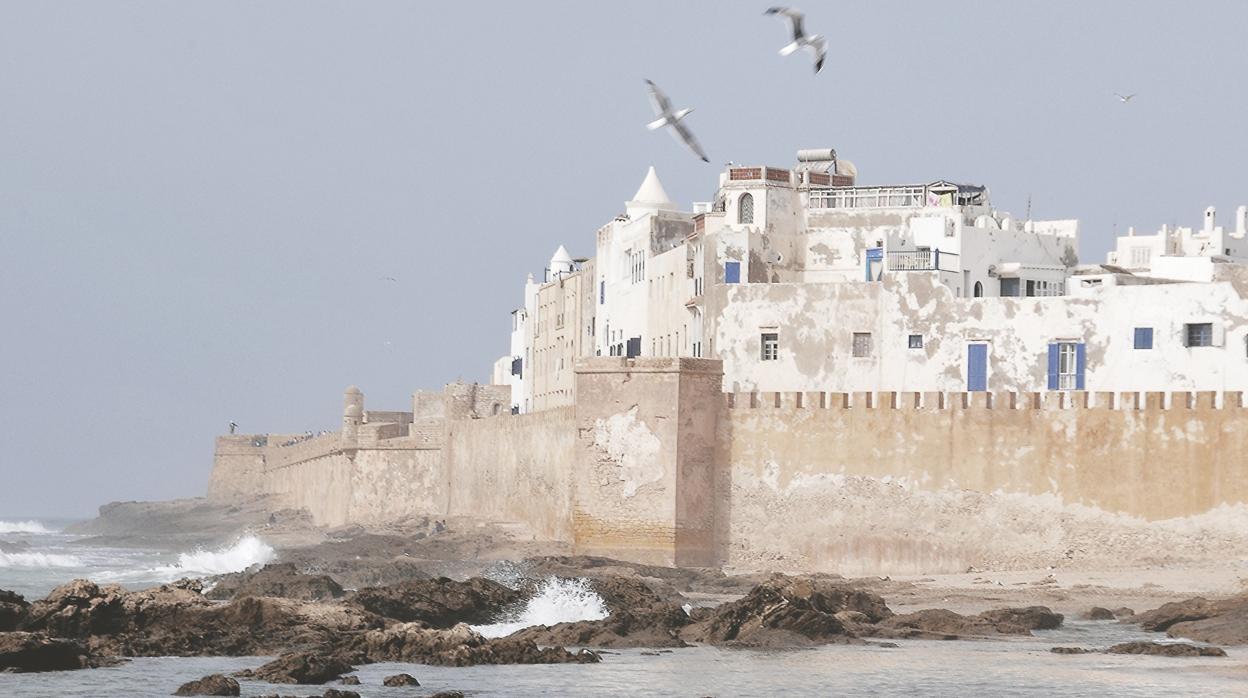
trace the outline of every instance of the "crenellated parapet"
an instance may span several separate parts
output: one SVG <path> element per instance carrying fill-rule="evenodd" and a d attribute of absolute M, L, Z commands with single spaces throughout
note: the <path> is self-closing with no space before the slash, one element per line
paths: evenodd
<path fill-rule="evenodd" d="M 1133 410 L 1238 410 L 1246 408 L 1243 391 L 1104 392 L 1100 391 L 969 392 L 796 392 L 775 391 L 723 393 L 724 406 L 730 410 L 757 409 L 812 409 L 907 410 Z"/>

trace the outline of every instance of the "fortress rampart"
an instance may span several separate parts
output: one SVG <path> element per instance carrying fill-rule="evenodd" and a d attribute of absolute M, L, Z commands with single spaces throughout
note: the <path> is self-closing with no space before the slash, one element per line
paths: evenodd
<path fill-rule="evenodd" d="M 422 515 L 465 515 L 526 524 L 538 535 L 571 542 L 578 551 L 641 561 L 696 566 L 787 567 L 863 573 L 959 571 L 986 558 L 1013 559 L 1152 524 L 1199 518 L 1248 500 L 1248 413 L 1242 393 L 722 393 L 722 365 L 713 359 L 597 358 L 577 362 L 576 405 L 522 415 L 507 414 L 506 387 L 453 384 L 440 394 L 417 393 L 411 413 L 363 411 L 363 395 L 347 392 L 343 431 L 290 443 L 291 437 L 225 436 L 218 438 L 210 496 L 221 499 L 267 493 L 277 506 L 304 507 L 322 524 L 373 523 Z"/>

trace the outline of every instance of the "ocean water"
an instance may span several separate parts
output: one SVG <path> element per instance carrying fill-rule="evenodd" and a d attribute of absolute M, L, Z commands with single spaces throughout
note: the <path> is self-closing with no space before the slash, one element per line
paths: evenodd
<path fill-rule="evenodd" d="M 268 562 L 276 556 L 273 548 L 256 536 L 245 536 L 218 549 L 204 550 L 170 551 L 142 548 L 99 547 L 81 544 L 82 537 L 61 532 L 68 521 L 0 519 L 0 588 L 21 593 L 28 601 L 42 598 L 55 587 L 73 579 L 86 578 L 98 583 L 118 583 L 128 588 L 138 589 L 187 577 L 199 577 L 243 570 L 253 564 Z"/>
<path fill-rule="evenodd" d="M 418 696 L 453 688 L 471 696 L 830 696 L 834 695 L 927 696 L 1248 696 L 1248 651 L 1231 647 L 1228 658 L 1187 659 L 1112 655 L 1054 655 L 1048 650 L 1055 646 L 1103 647 L 1126 640 L 1166 638 L 1118 623 L 1074 621 L 1057 630 L 1037 632 L 1034 637 L 986 641 L 898 641 L 899 647 L 829 646 L 811 649 L 763 651 L 701 647 L 662 651 L 628 650 L 604 652 L 600 665 L 436 667 L 397 663 L 364 665 L 356 673 L 363 685 L 351 688 L 367 698 Z M 29 541 L 29 549 L 0 558 L 0 587 L 39 597 L 54 586 L 74 577 L 120 582 L 133 589 L 177 578 L 233 571 L 273 558 L 273 551 L 261 540 L 248 536 L 218 550 L 172 552 L 75 546 L 76 537 L 59 533 L 54 522 L 0 521 L 0 541 Z M 168 696 L 183 683 L 211 674 L 257 667 L 269 657 L 214 657 L 210 658 L 139 658 L 117 667 L 38 674 L 0 674 L 0 696 L 95 698 L 99 696 Z M 477 628 L 484 634 L 497 637 L 530 625 L 606 617 L 607 608 L 584 580 L 548 579 L 538 585 L 538 593 L 499 623 Z M 269 693 L 318 696 L 325 687 L 277 685 L 242 680 L 244 697 Z M 414 675 L 423 683 L 418 689 L 381 687 L 383 677 L 402 672 Z"/>

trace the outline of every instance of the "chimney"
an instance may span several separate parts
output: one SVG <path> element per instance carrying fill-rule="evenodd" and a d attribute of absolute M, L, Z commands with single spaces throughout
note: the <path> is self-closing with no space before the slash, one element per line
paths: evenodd
<path fill-rule="evenodd" d="M 1208 233 L 1213 232 L 1216 215 L 1216 211 L 1215 207 L 1211 206 L 1205 209 L 1204 220 L 1204 225 L 1202 232 Z"/>

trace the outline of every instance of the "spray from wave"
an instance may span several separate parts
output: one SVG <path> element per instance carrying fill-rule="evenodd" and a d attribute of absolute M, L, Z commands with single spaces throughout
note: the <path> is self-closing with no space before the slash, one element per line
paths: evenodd
<path fill-rule="evenodd" d="M 6 553 L 0 552 L 0 568 L 56 568 L 79 567 L 83 566 L 83 562 L 79 558 L 69 555 L 40 553 L 36 552 L 22 552 Z"/>
<path fill-rule="evenodd" d="M 96 573 L 101 580 L 128 583 L 169 582 L 186 577 L 200 577 L 240 572 L 254 565 L 268 563 L 276 556 L 275 550 L 265 542 L 253 535 L 246 535 L 230 545 L 214 550 L 197 549 L 191 552 L 179 554 L 177 562 L 146 569 Z"/>
<path fill-rule="evenodd" d="M 609 615 L 604 601 L 592 588 L 588 580 L 582 578 L 570 579 L 549 577 L 538 586 L 535 595 L 508 619 L 497 623 L 479 626 L 472 628 L 487 638 L 503 637 L 525 628 L 540 625 L 554 625 L 559 623 L 603 619 Z"/>
<path fill-rule="evenodd" d="M 37 534 L 44 534 L 53 532 L 41 523 L 33 520 L 17 521 L 4 521 L 0 520 L 0 534 L 30 533 Z"/>

